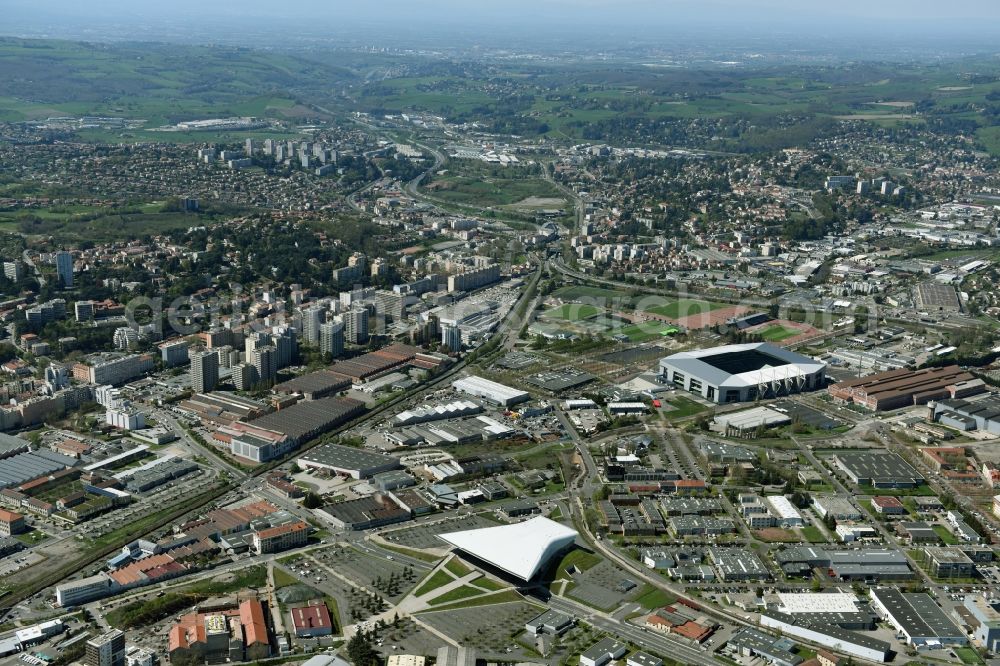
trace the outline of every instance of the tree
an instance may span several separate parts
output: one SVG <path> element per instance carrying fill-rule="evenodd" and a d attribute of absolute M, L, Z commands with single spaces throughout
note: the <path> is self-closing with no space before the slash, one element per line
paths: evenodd
<path fill-rule="evenodd" d="M 370 637 L 364 632 L 358 632 L 349 641 L 347 647 L 347 652 L 350 659 L 355 666 L 375 666 L 378 662 L 378 656 L 372 646 Z"/>
<path fill-rule="evenodd" d="M 321 497 L 317 493 L 310 491 L 305 494 L 303 502 L 303 507 L 310 509 L 315 509 L 321 507 L 323 503 Z"/>

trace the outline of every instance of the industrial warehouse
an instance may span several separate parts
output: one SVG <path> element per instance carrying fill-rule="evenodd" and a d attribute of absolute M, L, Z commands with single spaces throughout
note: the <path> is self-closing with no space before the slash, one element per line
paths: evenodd
<path fill-rule="evenodd" d="M 660 371 L 665 383 L 699 395 L 712 402 L 722 404 L 752 401 L 759 399 L 783 396 L 824 387 L 826 364 L 806 356 L 767 343 L 730 344 L 715 348 L 680 352 L 660 360 Z"/>
<path fill-rule="evenodd" d="M 933 400 L 962 398 L 984 392 L 985 388 L 984 382 L 956 365 L 911 371 L 902 369 L 883 372 L 834 384 L 829 387 L 829 395 L 837 401 L 859 405 L 873 411 L 882 411 L 923 404 Z"/>

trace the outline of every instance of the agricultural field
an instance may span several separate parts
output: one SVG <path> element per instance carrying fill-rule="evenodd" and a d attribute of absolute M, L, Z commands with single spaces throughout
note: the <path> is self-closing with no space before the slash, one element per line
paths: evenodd
<path fill-rule="evenodd" d="M 191 137 L 144 131 L 183 120 L 212 117 L 247 116 L 293 119 L 303 111 L 295 98 L 281 94 L 261 94 L 261 90 L 288 89 L 297 85 L 308 86 L 325 76 L 328 81 L 353 77 L 343 69 L 317 61 L 277 53 L 247 51 L 231 49 L 145 44 L 141 47 L 57 41 L 31 41 L 8 38 L 0 40 L 0 83 L 0 108 L 0 120 L 19 121 L 59 116 L 107 116 L 142 121 L 142 130 L 118 130 L 113 135 L 145 140 L 174 141 L 206 140 L 200 132 Z"/>

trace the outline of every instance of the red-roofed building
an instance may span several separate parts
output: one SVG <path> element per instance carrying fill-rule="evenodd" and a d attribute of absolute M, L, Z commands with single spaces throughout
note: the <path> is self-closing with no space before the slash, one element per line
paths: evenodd
<path fill-rule="evenodd" d="M 906 508 L 898 498 L 889 496 L 877 496 L 872 498 L 871 505 L 874 511 L 882 515 L 901 515 L 906 513 Z"/>
<path fill-rule="evenodd" d="M 254 552 L 258 554 L 271 553 L 306 545 L 308 541 L 309 525 L 302 521 L 296 522 L 256 531 L 253 535 L 252 547 Z"/>
<path fill-rule="evenodd" d="M 3 509 L 0 509 L 0 536 L 7 537 L 21 533 L 25 531 L 27 527 L 23 515 Z"/>
<path fill-rule="evenodd" d="M 263 608 L 259 600 L 249 599 L 240 603 L 239 608 L 227 608 L 184 615 L 170 630 L 168 640 L 168 650 L 171 661 L 184 664 L 253 661 L 264 659 L 272 655 Z"/>
<path fill-rule="evenodd" d="M 292 626 L 297 637 L 306 638 L 331 635 L 333 631 L 332 620 L 327 606 L 323 602 L 315 601 L 306 606 L 291 609 Z"/>

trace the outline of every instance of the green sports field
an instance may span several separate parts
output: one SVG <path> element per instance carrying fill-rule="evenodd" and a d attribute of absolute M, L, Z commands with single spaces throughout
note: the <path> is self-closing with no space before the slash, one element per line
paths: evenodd
<path fill-rule="evenodd" d="M 647 321 L 641 323 L 623 327 L 619 332 L 629 337 L 630 341 L 635 342 L 644 342 L 663 337 L 672 333 L 677 333 L 677 328 L 671 325 L 655 321 Z"/>
<path fill-rule="evenodd" d="M 702 314 L 730 306 L 729 304 L 702 300 L 690 299 L 683 298 L 672 302 L 661 305 L 646 308 L 645 311 L 672 319 L 677 319 L 689 316 Z"/>
<path fill-rule="evenodd" d="M 779 342 L 792 337 L 799 335 L 801 331 L 778 324 L 774 324 L 755 332 L 764 340 L 768 342 Z"/>
<path fill-rule="evenodd" d="M 602 310 L 592 305 L 576 303 L 568 303 L 561 306 L 548 310 L 543 313 L 544 317 L 552 319 L 560 319 L 568 321 L 579 321 L 588 319 L 602 312 Z"/>

